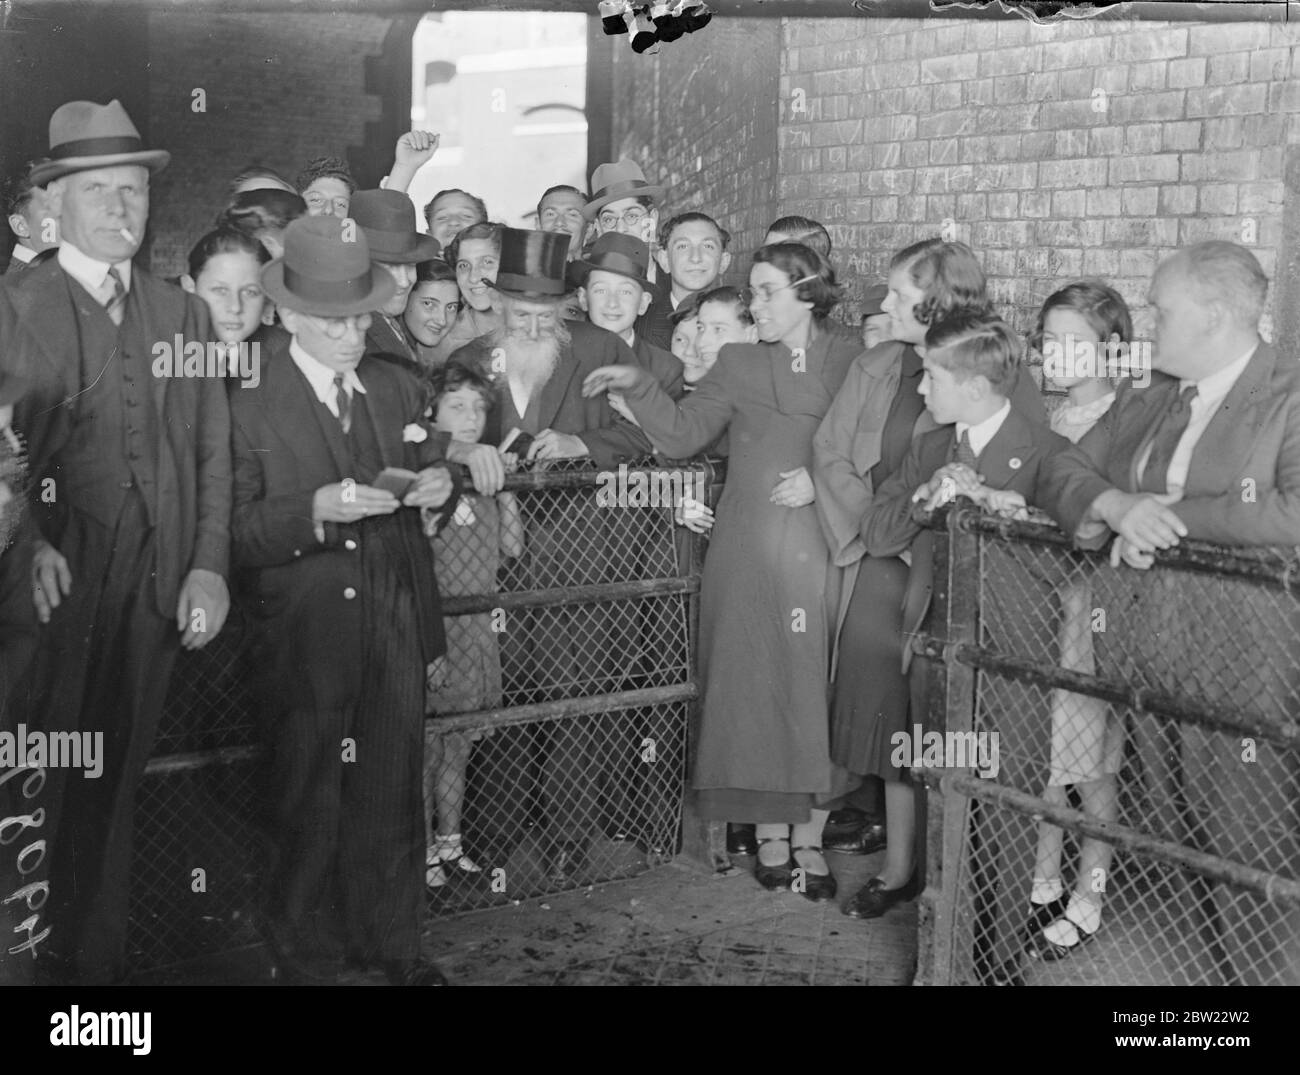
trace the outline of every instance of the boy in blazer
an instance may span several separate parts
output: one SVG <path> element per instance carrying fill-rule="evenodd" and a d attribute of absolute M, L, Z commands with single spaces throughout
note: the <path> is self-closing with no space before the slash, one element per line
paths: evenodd
<path fill-rule="evenodd" d="M 424 425 L 425 400 L 419 381 L 400 367 L 365 354 L 370 311 L 381 309 L 396 288 L 391 275 L 371 262 L 365 233 L 347 235 L 347 222 L 330 215 L 297 219 L 286 229 L 284 257 L 263 270 L 263 288 L 276 302 L 290 337 L 273 342 L 259 388 L 235 394 L 232 408 L 235 493 L 233 540 L 235 562 L 247 571 L 265 713 L 272 738 L 273 797 L 279 858 L 272 875 L 269 938 L 286 975 L 300 981 L 330 980 L 322 962 L 340 954 L 331 935 L 338 928 L 343 953 L 356 965 L 381 968 L 394 985 L 440 985 L 443 976 L 420 955 L 424 857 L 421 791 L 425 666 L 445 650 L 437 587 L 418 508 L 454 507 L 453 480 L 442 463 L 445 441 Z M 379 476 L 387 467 L 416 471 L 419 478 L 396 496 Z"/>

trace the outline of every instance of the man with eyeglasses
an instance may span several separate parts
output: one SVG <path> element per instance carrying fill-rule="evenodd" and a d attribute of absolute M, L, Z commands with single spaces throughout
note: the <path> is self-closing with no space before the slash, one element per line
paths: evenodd
<path fill-rule="evenodd" d="M 567 185 L 558 185 L 548 188 L 537 204 L 538 230 L 567 233 L 570 237 L 568 256 L 570 263 L 582 256 L 582 240 L 588 224 L 582 212 L 587 204 L 587 196 L 577 188 Z"/>
<path fill-rule="evenodd" d="M 448 438 L 423 424 L 424 396 L 420 382 L 403 368 L 366 355 L 366 335 L 374 310 L 383 309 L 397 288 L 391 275 L 372 262 L 366 233 L 330 216 L 295 220 L 286 231 L 284 257 L 263 270 L 263 289 L 276 303 L 290 339 L 273 344 L 260 387 L 237 396 L 232 412 L 234 468 L 233 556 L 247 572 L 266 723 L 272 734 L 272 787 L 279 852 L 271 883 L 268 940 L 287 979 L 308 984 L 336 981 L 340 956 L 356 967 L 381 969 L 393 985 L 441 985 L 442 975 L 420 955 L 425 840 L 421 816 L 425 669 L 445 648 L 436 580 L 418 509 L 455 507 L 454 482 L 443 463 Z M 403 488 L 395 467 L 418 475 Z"/>
<path fill-rule="evenodd" d="M 663 186 L 647 182 L 639 166 L 626 158 L 614 163 L 601 164 L 592 174 L 591 185 L 593 193 L 583 211 L 584 219 L 595 222 L 597 237 L 613 232 L 634 237 L 648 244 L 654 254 L 660 215 L 655 203 L 666 193 Z M 662 272 L 656 272 L 656 265 L 652 262 L 648 278 L 652 297 L 651 307 L 638 321 L 637 330 L 648 342 L 664 350 L 670 350 L 673 325 L 667 318 L 672 311 L 668 285 Z"/>

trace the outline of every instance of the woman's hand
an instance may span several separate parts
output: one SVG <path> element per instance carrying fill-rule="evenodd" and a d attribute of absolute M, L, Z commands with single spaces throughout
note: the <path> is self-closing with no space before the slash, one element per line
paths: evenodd
<path fill-rule="evenodd" d="M 815 488 L 806 468 L 802 467 L 779 474 L 783 480 L 774 486 L 770 500 L 775 504 L 788 507 L 801 507 L 813 503 L 815 498 Z"/>
<path fill-rule="evenodd" d="M 715 519 L 713 510 L 702 502 L 686 496 L 674 511 L 674 520 L 676 524 L 682 526 L 695 533 L 706 533 L 712 529 Z"/>
<path fill-rule="evenodd" d="M 630 390 L 637 384 L 642 372 L 639 367 L 626 365 L 612 365 L 598 368 L 587 375 L 583 382 L 582 391 L 583 398 L 590 398 L 607 391 L 625 392 Z"/>

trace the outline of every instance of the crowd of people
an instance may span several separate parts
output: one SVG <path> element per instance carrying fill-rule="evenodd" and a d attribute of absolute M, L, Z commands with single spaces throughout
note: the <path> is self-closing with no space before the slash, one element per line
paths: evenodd
<path fill-rule="evenodd" d="M 1065 400 L 1049 417 L 1020 338 L 994 311 L 977 254 L 964 244 L 926 237 L 895 253 L 853 327 L 831 316 L 844 297 L 826 228 L 800 215 L 772 221 L 739 289 L 725 284 L 733 237 L 707 212 L 660 213 L 671 194 L 628 159 L 595 167 L 589 192 L 558 184 L 540 193 L 536 231 L 497 224 L 474 193 L 444 189 L 418 213 L 404 189 L 438 146 L 427 131 L 404 135 L 382 187 L 360 191 L 342 160 L 315 159 L 292 182 L 262 166 L 241 172 L 177 282 L 160 280 L 134 262 L 148 226 L 150 175 L 168 164 L 167 152 L 146 148 L 121 105 L 72 101 L 52 115 L 49 152 L 9 185 L 5 207 L 17 245 L 0 293 L 0 423 L 26 443 L 27 477 L 10 468 L 9 539 L 1 561 L 4 725 L 105 735 L 105 778 L 88 782 L 51 770 L 45 785 L 49 932 L 36 949 L 39 981 L 113 982 L 123 977 L 133 806 L 178 650 L 207 646 L 236 601 L 253 623 L 259 705 L 273 734 L 271 784 L 277 842 L 267 936 L 291 981 L 326 980 L 344 960 L 403 984 L 440 985 L 443 976 L 419 952 L 424 891 L 482 871 L 460 833 L 473 735 L 439 733 L 429 715 L 501 704 L 500 638 L 480 616 L 441 617 L 440 596 L 494 592 L 501 565 L 539 541 L 502 485 L 514 467 L 584 459 L 603 470 L 644 458 L 726 457 L 726 482 L 716 506 L 678 509 L 678 524 L 709 534 L 700 595 L 701 729 L 690 778 L 702 817 L 728 824 L 728 849 L 754 855 L 757 882 L 819 901 L 838 897 L 827 854 L 885 851 L 878 874 L 844 904 L 849 915 L 873 919 L 918 893 L 918 788 L 893 742 L 926 715 L 925 676 L 908 643 L 927 620 L 932 537 L 915 512 L 964 496 L 993 512 L 1055 519 L 1082 549 L 1111 544 L 1112 563 L 1141 571 L 1184 537 L 1259 547 L 1300 545 L 1300 369 L 1258 336 L 1268 282 L 1252 252 L 1231 242 L 1199 242 L 1163 260 L 1152 279 L 1155 373 L 1117 382 L 1082 356 L 1134 340 L 1125 300 L 1102 280 L 1065 281 L 1045 300 L 1027 347 L 1055 355 L 1045 374 Z M 1015 983 L 1024 957 L 1067 959 L 1100 929 L 1103 895 L 1087 880 L 1109 864 L 1109 844 L 1084 839 L 1076 872 L 1063 861 L 1061 830 L 1044 823 L 994 980 Z M 1123 731 L 1108 706 L 1059 691 L 1043 795 L 1060 803 L 1073 785 L 1090 816 L 1114 821 Z M 1058 593 L 1060 664 L 1090 668 L 1089 594 L 1082 583 Z M 228 377 L 158 375 L 157 345 L 212 340 L 226 349 Z M 252 384 L 245 356 L 255 343 L 261 364 Z"/>

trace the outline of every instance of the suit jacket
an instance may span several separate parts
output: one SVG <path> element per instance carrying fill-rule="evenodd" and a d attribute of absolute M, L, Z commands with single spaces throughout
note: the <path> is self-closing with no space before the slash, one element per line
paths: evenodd
<path fill-rule="evenodd" d="M 667 275 L 660 272 L 655 282 L 651 284 L 652 301 L 646 312 L 637 319 L 634 326 L 637 339 L 645 339 L 653 345 L 666 351 L 670 351 L 672 335 L 675 327 L 670 317 L 675 311 L 671 296 L 671 282 Z"/>
<path fill-rule="evenodd" d="M 862 528 L 874 497 L 871 473 L 880 460 L 884 427 L 900 383 L 902 363 L 908 345 L 898 341 L 886 341 L 858 356 L 813 440 L 814 465 L 811 471 L 816 491 L 815 507 L 835 565 L 844 568 L 835 658 L 837 664 L 839 635 L 857 579 L 860 562 L 867 552 Z M 1012 408 L 1031 423 L 1046 427 L 1047 417 L 1040 392 L 1026 369 L 1022 366 L 1011 394 Z M 922 410 L 913 427 L 913 441 L 938 428 L 928 410 Z"/>
<path fill-rule="evenodd" d="M 952 458 L 956 437 L 954 425 L 934 430 L 915 440 L 901 467 L 881 485 L 862 524 L 862 538 L 869 556 L 897 556 L 910 549 L 912 557 L 904 603 L 904 672 L 910 664 L 911 651 L 905 640 L 920 630 L 929 608 L 933 582 L 933 533 L 914 520 L 912 494 Z M 1013 406 L 1000 428 L 978 457 L 979 472 L 989 488 L 1020 492 L 1029 504 L 1037 502 L 1040 477 L 1047 460 L 1070 446 L 1068 441 L 1045 426 L 1028 420 Z"/>
<path fill-rule="evenodd" d="M 189 569 L 207 569 L 224 576 L 228 573 L 231 499 L 230 422 L 225 378 L 154 377 L 152 388 L 158 415 L 157 611 L 174 618 L 180 585 Z M 31 386 L 16 408 L 14 424 L 27 438 L 32 479 L 32 516 L 44 537 L 57 547 L 62 505 L 41 503 L 42 479 L 48 477 L 77 420 L 77 397 L 81 388 L 74 287 L 55 258 L 18 275 L 7 288 L 27 347 L 31 347 Z M 213 340 L 206 306 L 203 302 L 133 266 L 131 288 L 151 337 L 170 344 L 178 334 L 187 342 Z"/>
<path fill-rule="evenodd" d="M 585 442 L 590 456 L 600 468 L 610 468 L 634 458 L 652 454 L 653 450 L 646 433 L 614 412 L 604 393 L 592 398 L 582 398 L 581 389 L 585 376 L 601 366 L 615 364 L 639 366 L 649 372 L 674 399 L 681 394 L 683 367 L 669 354 L 646 349 L 640 357 L 614 333 L 584 322 L 564 322 L 572 335 L 572 344 L 561 353 L 555 372 L 543 387 L 539 406 L 541 427 L 579 436 Z M 477 370 L 505 390 L 504 379 L 493 370 L 488 337 L 482 337 L 457 350 L 449 361 Z M 490 411 L 482 442 L 498 445 L 503 435 L 499 407 Z"/>
<path fill-rule="evenodd" d="M 264 362 L 262 384 L 231 395 L 235 481 L 233 523 L 234 561 L 247 571 L 252 614 L 259 620 L 277 681 L 282 685 L 306 676 L 317 704 L 330 705 L 354 685 L 360 673 L 362 611 L 356 594 L 362 584 L 361 524 L 324 523 L 324 542 L 317 540 L 311 512 L 316 489 L 350 477 L 347 457 L 322 422 L 333 421 L 288 353 L 288 343 L 279 340 Z M 423 422 L 424 394 L 418 381 L 394 365 L 365 356 L 356 371 L 366 390 L 365 403 L 375 426 L 383 465 L 418 470 L 442 462 L 444 440 L 431 434 Z M 437 589 L 415 594 L 426 661 L 444 651 Z M 398 508 L 413 531 L 412 549 L 428 558 L 431 554 L 415 509 Z M 404 441 L 404 427 L 415 423 L 429 435 L 420 443 Z M 443 506 L 444 513 L 454 508 L 455 495 Z"/>
<path fill-rule="evenodd" d="M 383 358 L 406 369 L 418 377 L 421 369 L 413 346 L 404 333 L 395 332 L 384 316 L 376 312 L 366 333 L 366 354 Z"/>
<path fill-rule="evenodd" d="M 1280 356 L 1271 345 L 1262 341 L 1194 447 L 1182 499 L 1170 506 L 1188 528 L 1189 537 L 1228 545 L 1285 546 L 1300 544 L 1300 367 L 1293 358 Z M 1103 525 L 1079 530 L 1092 502 L 1111 487 L 1129 493 L 1137 491 L 1136 464 L 1155 434 L 1157 420 L 1178 392 L 1178 379 L 1155 373 L 1148 387 L 1136 388 L 1129 379 L 1121 383 L 1111 408 L 1079 442 L 1052 462 L 1045 475 L 1043 504 L 1081 548 L 1095 548 L 1106 544 L 1111 535 Z"/>

